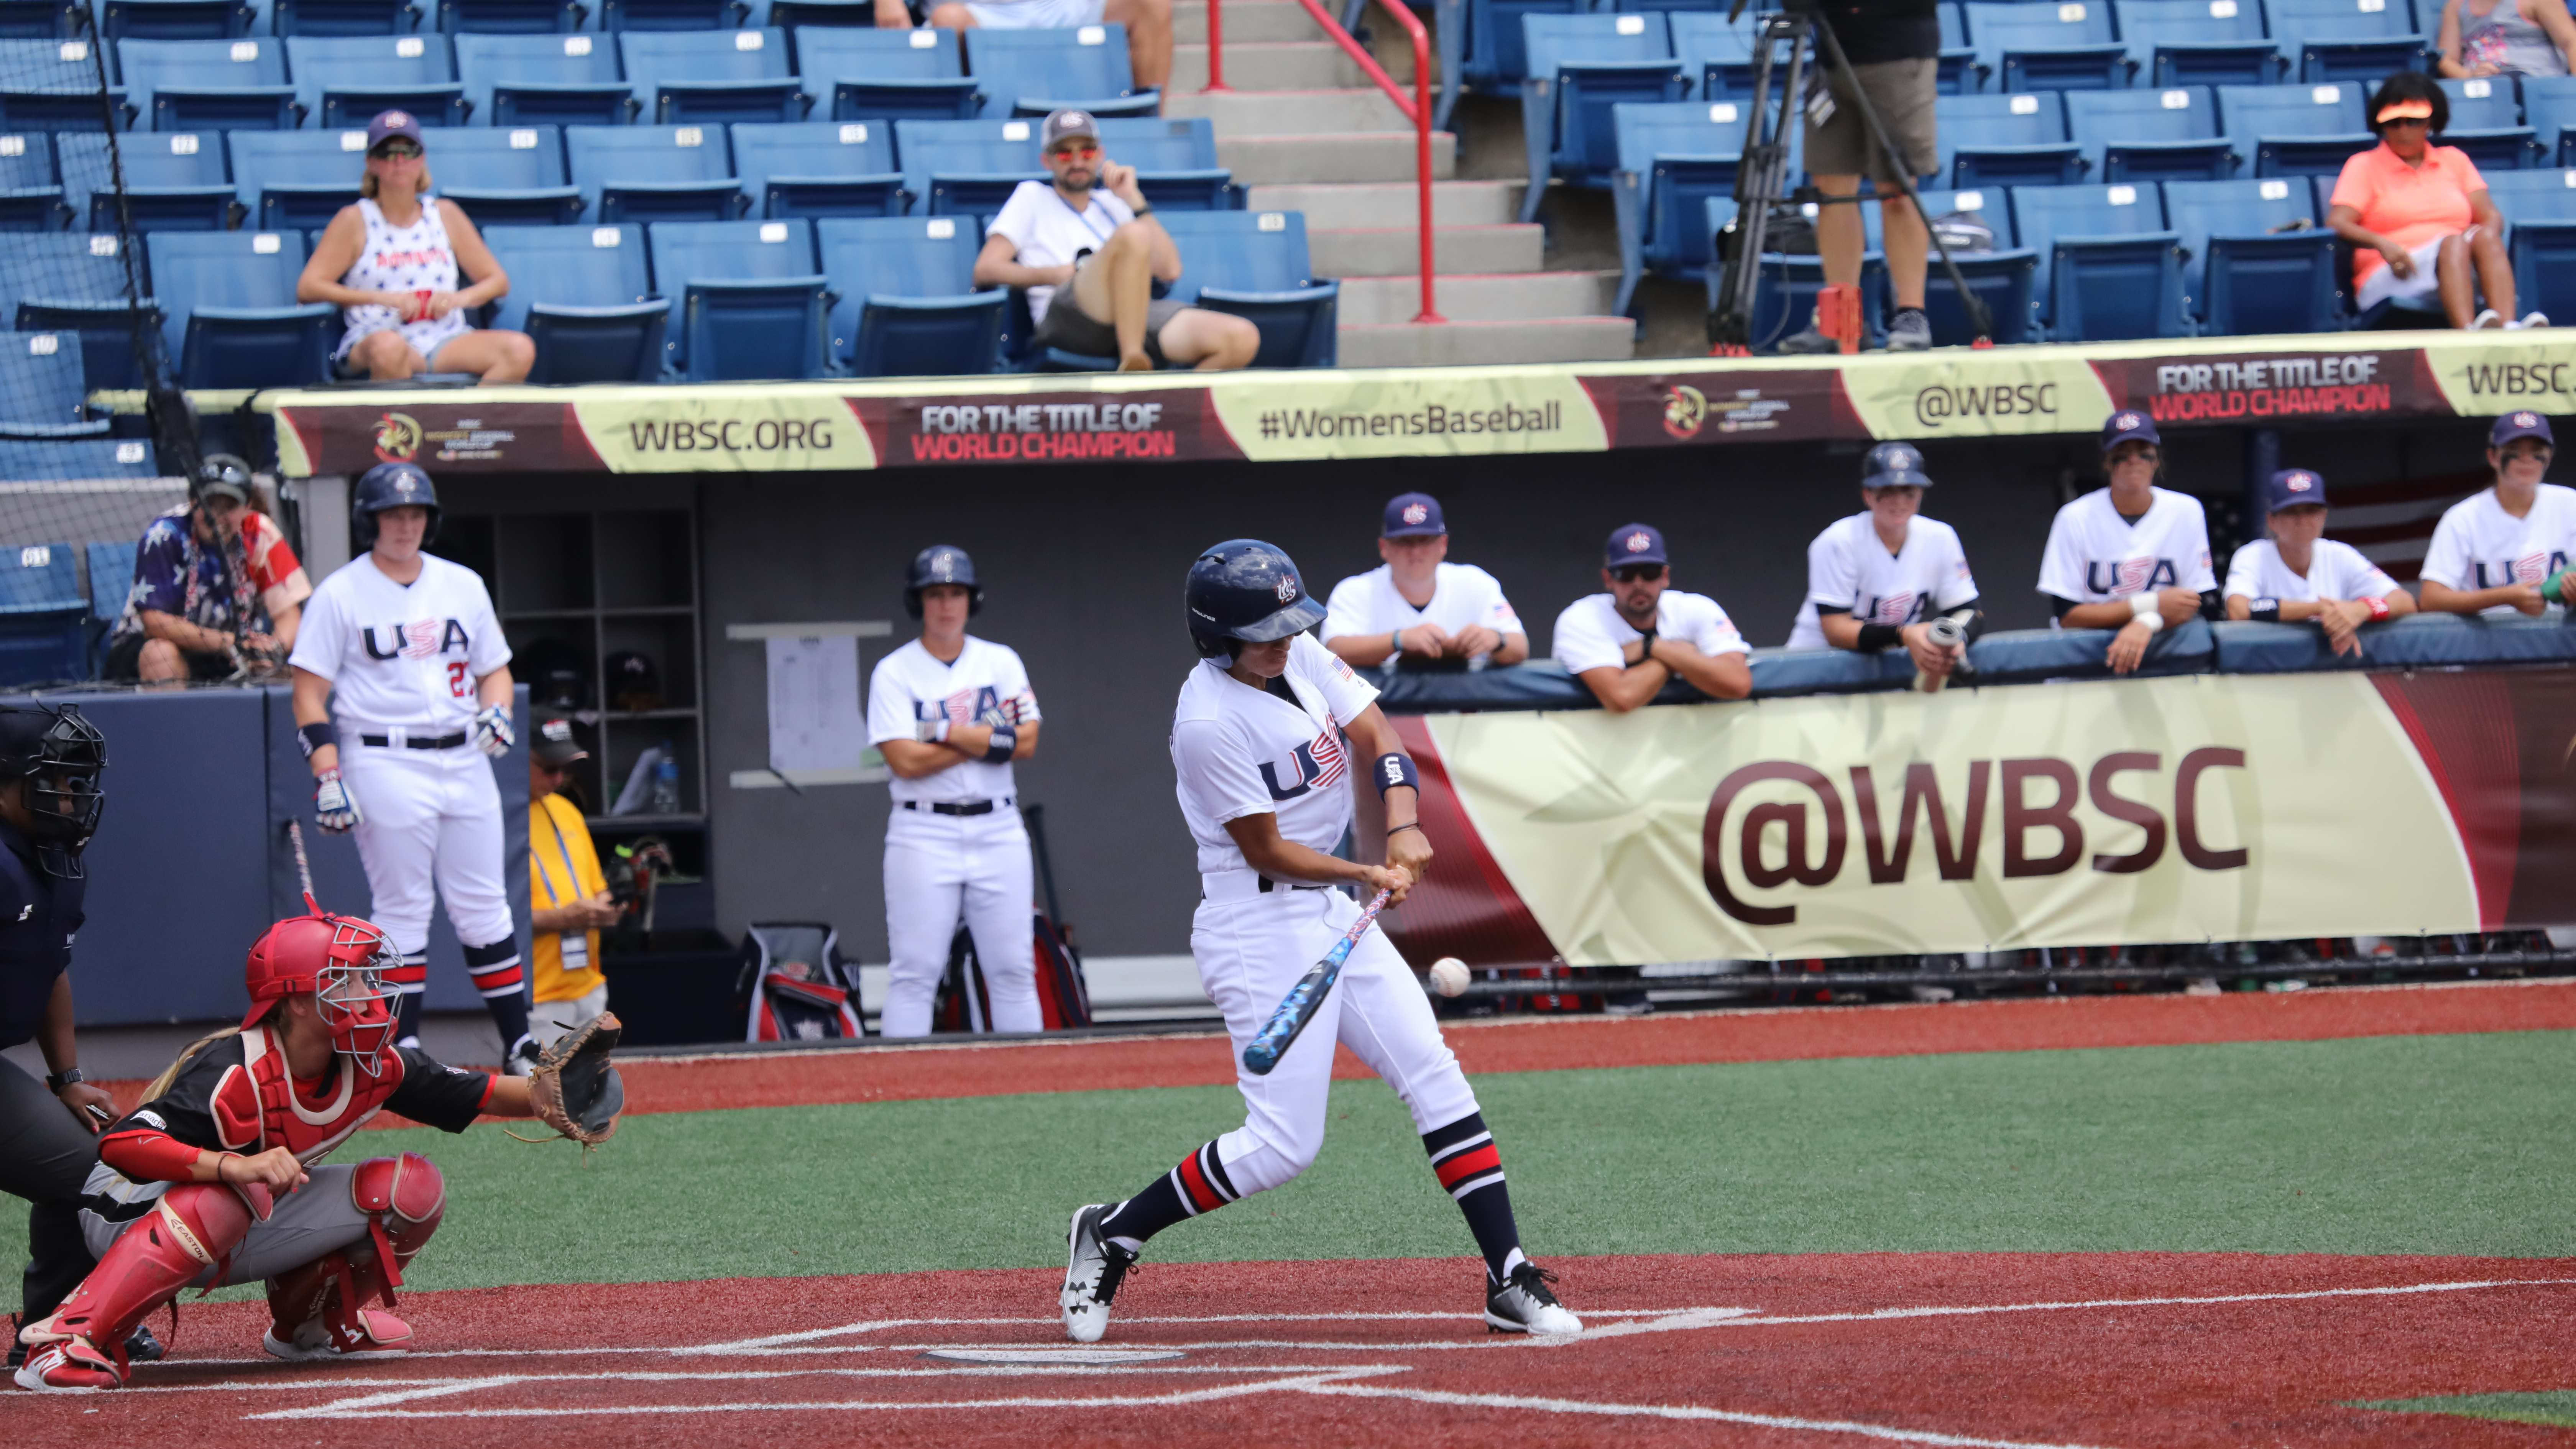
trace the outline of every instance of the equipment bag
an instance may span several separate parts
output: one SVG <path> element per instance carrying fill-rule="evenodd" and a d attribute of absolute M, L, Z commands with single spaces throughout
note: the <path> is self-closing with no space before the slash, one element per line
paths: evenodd
<path fill-rule="evenodd" d="M 855 969 L 837 952 L 837 930 L 823 923 L 755 923 L 746 932 L 738 993 L 747 998 L 746 1041 L 810 1041 L 860 1038 L 866 1034 L 858 1010 Z"/>
<path fill-rule="evenodd" d="M 1037 991 L 1044 1030 L 1056 1030 L 1092 1024 L 1087 985 L 1078 959 L 1045 911 L 1034 912 L 1033 947 Z M 974 950 L 971 933 L 961 927 L 953 939 L 950 958 L 935 995 L 932 1015 L 934 1032 L 991 1032 L 989 989 Z"/>

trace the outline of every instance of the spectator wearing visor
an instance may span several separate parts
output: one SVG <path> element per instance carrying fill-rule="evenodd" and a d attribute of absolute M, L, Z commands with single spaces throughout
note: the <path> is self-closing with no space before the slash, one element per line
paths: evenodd
<path fill-rule="evenodd" d="M 470 312 L 507 294 L 510 280 L 459 204 L 434 197 L 421 126 L 408 111 L 387 110 L 370 121 L 360 202 L 339 211 L 319 238 L 297 284 L 298 301 L 339 305 L 347 328 L 334 360 L 343 376 L 393 382 L 427 372 L 476 375 L 484 386 L 524 381 L 534 362 L 533 342 L 522 332 L 475 329 Z"/>
<path fill-rule="evenodd" d="M 1950 526 L 1919 515 L 1924 493 L 1933 483 L 1918 449 L 1907 443 L 1892 442 L 1876 445 L 1865 459 L 1860 491 L 1865 510 L 1829 525 L 1808 548 L 1809 589 L 1788 641 L 1789 649 L 1835 648 L 1873 653 L 1902 644 L 1927 680 L 1945 680 L 1983 626 L 1978 590 L 1958 536 Z M 1945 644 L 1933 639 L 1933 618 L 1954 615 L 1962 631 L 1958 642 Z"/>
<path fill-rule="evenodd" d="M 2101 450 L 2110 485 L 2079 496 L 2057 511 L 2045 549 L 2038 587 L 2049 598 L 2058 628 L 2115 630 L 2105 658 L 2114 673 L 2136 670 L 2155 634 L 2199 616 L 2216 617 L 2220 607 L 2202 503 L 2190 495 L 2155 486 L 2161 467 L 2160 436 L 2150 415 L 2122 409 L 2105 422 Z"/>
<path fill-rule="evenodd" d="M 240 458 L 219 454 L 207 457 L 190 485 L 188 502 L 155 518 L 138 543 L 132 587 L 109 641 L 104 672 L 107 679 L 168 685 L 186 681 L 209 682 L 278 672 L 294 643 L 303 603 L 314 590 L 276 522 L 254 505 L 252 476 Z"/>
<path fill-rule="evenodd" d="M 1664 536 L 1653 526 L 1634 522 L 1613 531 L 1605 544 L 1602 572 L 1605 592 L 1576 600 L 1557 616 L 1552 641 L 1556 662 L 1588 687 L 1606 711 L 1624 713 L 1651 702 L 1669 680 L 1679 677 L 1715 699 L 1742 699 L 1750 694 L 1749 648 L 1725 611 L 1712 597 L 1671 589 Z"/>
<path fill-rule="evenodd" d="M 2536 311 L 2516 319 L 2513 269 L 2504 244 L 2505 224 L 2476 165 L 2463 151 L 2431 142 L 2449 126 L 2449 99 L 2432 78 L 2409 70 L 2385 80 L 2370 101 L 2371 126 L 2381 144 L 2346 161 L 2329 198 L 2328 226 L 2355 247 L 2356 305 L 2364 311 L 2389 300 L 2421 310 L 2437 308 L 2458 328 L 2514 328 L 2547 326 L 2548 318 Z M 2481 289 L 2488 303 L 2483 310 L 2475 305 Z"/>
<path fill-rule="evenodd" d="M 1446 562 L 1449 540 L 1440 503 L 1428 494 L 1409 491 L 1387 502 L 1377 548 L 1383 564 L 1367 573 L 1343 579 L 1330 594 L 1320 639 L 1333 653 L 1355 667 L 1474 668 L 1518 663 L 1528 656 L 1528 640 L 1520 620 L 1493 576 L 1478 566 Z"/>
<path fill-rule="evenodd" d="M 578 802 L 563 793 L 575 763 L 590 756 L 577 741 L 570 721 L 560 717 L 541 720 L 531 740 L 529 755 L 530 807 L 529 844 L 533 993 L 529 1032 L 541 1050 L 606 1010 L 607 986 L 600 964 L 601 932 L 620 918 Z"/>
<path fill-rule="evenodd" d="M 1156 284 L 1176 281 L 1183 267 L 1179 251 L 1138 186 L 1135 169 L 1107 158 L 1093 116 L 1079 109 L 1060 109 L 1046 116 L 1041 129 L 1042 156 L 1051 180 L 1021 182 L 990 224 L 972 276 L 976 286 L 1024 288 L 1038 344 L 1088 356 L 1115 356 L 1120 371 L 1143 371 L 1166 365 L 1204 370 L 1232 370 L 1247 367 L 1259 349 L 1259 329 L 1246 318 L 1190 307 L 1152 294 Z"/>
<path fill-rule="evenodd" d="M 2310 469 L 2276 471 L 2267 482 L 2264 495 L 2271 538 L 2246 543 L 2234 554 L 2224 592 L 2228 619 L 2274 622 L 2314 622 L 2323 630 L 2334 653 L 2358 657 L 2363 652 L 2358 627 L 2415 612 L 2415 601 L 2400 585 L 2352 545 L 2322 537 L 2329 507 L 2323 478 Z"/>
<path fill-rule="evenodd" d="M 2487 456 L 2494 484 L 2447 509 L 2437 525 L 2419 574 L 2423 610 L 2503 619 L 2561 614 L 2576 598 L 2568 583 L 2569 564 L 2576 559 L 2576 490 L 2542 481 L 2554 455 L 2554 440 L 2547 417 L 2533 410 L 2501 415 L 2492 425 Z"/>

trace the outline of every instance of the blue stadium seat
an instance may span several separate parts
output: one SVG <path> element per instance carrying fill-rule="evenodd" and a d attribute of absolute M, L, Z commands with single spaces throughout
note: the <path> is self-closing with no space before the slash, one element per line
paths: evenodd
<path fill-rule="evenodd" d="M 83 38 L 57 40 L 14 38 L 0 40 L 0 131 L 16 133 L 47 131 L 94 131 L 106 129 L 109 117 L 120 130 L 132 125 L 135 113 L 124 87 L 110 88 L 103 103 L 99 85 L 100 54 L 93 41 Z"/>
<path fill-rule="evenodd" d="M 1530 15 L 1577 15 L 1593 8 L 1584 0 L 1466 0 L 1462 53 L 1453 59 L 1448 42 L 1451 27 L 1443 25 L 1443 74 L 1456 74 L 1481 93 L 1517 97 L 1527 73 L 1522 17 Z"/>
<path fill-rule="evenodd" d="M 597 222 L 689 220 L 720 221 L 738 217 L 747 201 L 732 170 L 726 132 L 718 126 L 571 126 L 564 131 L 570 175 L 587 205 L 586 214 Z"/>
<path fill-rule="evenodd" d="M 1622 270 L 1614 311 L 1626 315 L 1644 273 L 1677 278 L 1694 274 L 1710 265 L 1712 229 L 1705 224 L 1707 199 L 1732 196 L 1749 121 L 1741 102 L 1697 102 L 1621 106 L 1615 115 L 1619 161 L 1612 194 Z"/>
<path fill-rule="evenodd" d="M 1940 47 L 1936 59 L 1936 94 L 1973 94 L 1979 90 L 1981 78 L 1976 71 L 1976 50 L 1968 43 L 1964 9 L 1959 0 L 1940 0 L 1936 7 L 1940 31 Z"/>
<path fill-rule="evenodd" d="M 453 36 L 458 70 L 476 124 L 494 126 L 541 124 L 574 125 L 615 125 L 632 121 L 636 108 L 632 87 L 624 79 L 613 42 L 608 37 L 585 34 L 523 34 L 491 35 L 466 33 Z"/>
<path fill-rule="evenodd" d="M 2184 250 L 2184 285 L 2188 308 L 2208 334 L 2231 335 L 2332 331 L 2343 325 L 2337 293 L 2335 235 L 2317 226 L 2309 187 L 2299 178 L 2214 181 L 2168 181 L 2163 187 L 2167 217 Z"/>
<path fill-rule="evenodd" d="M 1139 187 L 1157 211 L 1242 209 L 1245 194 L 1232 185 L 1231 173 L 1219 161 L 1212 121 L 1208 118 L 1133 117 L 1098 120 L 1104 152 L 1113 160 L 1137 168 Z"/>
<path fill-rule="evenodd" d="M 2494 173 L 2487 177 L 2491 198 L 2508 223 L 2508 248 L 2514 267 L 2518 311 L 2543 310 L 2553 318 L 2576 318 L 2576 168 Z"/>
<path fill-rule="evenodd" d="M 2056 341 L 2084 341 L 2189 335 L 2190 327 L 2184 311 L 2180 242 L 2165 226 L 2161 195 L 2155 184 L 2122 184 L 2015 188 L 2010 196 L 2017 237 L 2038 256 L 2036 318 Z"/>
<path fill-rule="evenodd" d="M 2215 98 L 2208 87 L 2199 85 L 2114 91 L 2065 92 L 2069 135 L 2082 149 L 2096 179 L 2101 181 L 2224 180 L 2234 175 L 2240 163 L 2232 146 L 2219 132 Z"/>
<path fill-rule="evenodd" d="M 408 0 L 273 0 L 274 32 L 282 37 L 381 37 L 411 34 L 419 28 L 421 15 Z"/>
<path fill-rule="evenodd" d="M 1101 117 L 1154 115 L 1160 111 L 1159 92 L 1135 89 L 1124 25 L 1102 24 L 1063 30 L 973 30 L 966 39 L 967 60 L 976 84 L 984 96 L 982 117 L 1041 116 L 1063 106 L 1077 106 Z"/>
<path fill-rule="evenodd" d="M 2108 0 L 2074 0 L 2061 4 L 2012 3 L 2008 0 L 1970 0 L 1964 6 L 1967 36 L 1976 50 L 1983 88 L 2014 94 L 2037 90 L 2122 88 L 2128 85 L 2131 69 L 2126 50 L 2116 42 Z"/>
<path fill-rule="evenodd" d="M 1005 289 L 976 290 L 972 274 L 981 239 L 980 227 L 969 217 L 827 219 L 815 223 L 822 265 L 836 295 L 830 313 L 831 356 L 836 365 L 856 376 L 978 374 L 1001 370 L 1001 335 L 1009 294 Z"/>
<path fill-rule="evenodd" d="M 1571 16 L 1531 15 L 1522 18 L 1528 70 L 1520 95 L 1529 183 L 1522 202 L 1520 221 L 1535 221 L 1553 177 L 1590 190 L 1608 187 L 1619 162 L 1611 110 L 1622 102 L 1648 104 L 1678 102 L 1686 92 L 1680 61 L 1674 60 L 1663 14 L 1612 13 Z"/>
<path fill-rule="evenodd" d="M 265 29 L 255 8 L 242 0 L 102 0 L 98 7 L 98 35 L 110 43 L 129 38 L 159 40 L 237 39 Z"/>
<path fill-rule="evenodd" d="M 234 224 L 234 192 L 227 167 L 222 132 L 179 132 L 175 133 L 125 133 L 118 138 L 118 155 L 126 185 L 122 199 L 136 230 L 222 230 Z M 112 182 L 107 133 L 65 133 L 55 137 L 67 201 L 73 208 L 76 225 L 98 232 L 118 231 L 118 195 Z"/>
<path fill-rule="evenodd" d="M 457 76 L 448 36 L 424 35 L 345 37 L 292 36 L 285 41 L 289 67 L 310 124 L 316 128 L 364 128 L 377 113 L 394 108 L 413 114 L 424 126 L 453 127 L 466 125 L 469 108 Z"/>
<path fill-rule="evenodd" d="M 2525 126 L 2512 75 L 2465 79 L 2444 79 L 2437 82 L 2447 95 L 2450 113 L 2447 130 L 2434 138 L 2436 142 L 2464 151 L 2480 170 L 2518 170 L 2548 164 L 2555 151 L 2554 138 L 2545 152 L 2533 128 Z"/>
<path fill-rule="evenodd" d="M 142 377 L 136 358 L 137 326 L 160 327 L 138 255 L 136 280 L 147 293 L 139 303 L 129 297 L 127 261 L 116 234 L 50 233 L 13 239 L 10 250 L 21 280 L 13 323 L 19 332 L 68 332 L 80 335 L 85 383 L 90 390 L 139 387 Z"/>
<path fill-rule="evenodd" d="M 641 119 L 652 124 L 715 124 L 800 121 L 812 103 L 794 72 L 783 31 L 765 28 L 698 32 L 625 32 L 617 40 Z"/>
<path fill-rule="evenodd" d="M 1338 282 L 1314 278 L 1310 263 L 1304 218 L 1300 212 L 1216 212 L 1176 213 L 1162 219 L 1182 257 L 1183 273 L 1172 283 L 1171 296 L 1195 307 L 1246 317 L 1259 326 L 1261 341 L 1253 367 L 1330 367 L 1336 363 Z"/>
<path fill-rule="evenodd" d="M 980 114 L 985 97 L 977 82 L 965 77 L 956 31 L 927 29 L 881 30 L 828 27 L 794 31 L 798 73 L 814 103 L 814 116 L 888 123 L 903 119 L 972 119 Z"/>
<path fill-rule="evenodd" d="M 49 133 L 43 132 L 0 134 L 0 231 L 57 231 L 70 224 L 72 213 L 66 202 Z"/>
<path fill-rule="evenodd" d="M 1966 215 L 1984 222 L 1994 234 L 1996 251 L 1951 254 L 1972 293 L 1987 305 L 1993 329 L 1991 340 L 2000 345 L 2038 340 L 2034 309 L 2038 255 L 2018 237 L 2007 193 L 2000 189 L 1928 189 L 1917 193 L 1925 216 L 1936 221 L 1952 215 Z M 1927 277 L 1926 313 L 1937 345 L 1969 344 L 1975 337 L 1965 308 L 1936 257 Z M 1877 209 L 1866 208 L 1865 218 Z"/>
<path fill-rule="evenodd" d="M 1036 148 L 1037 120 L 1017 119 L 964 121 L 896 121 L 896 152 L 916 214 L 991 217 L 1022 179 L 1047 179 Z"/>
<path fill-rule="evenodd" d="M 79 588 L 76 551 L 68 542 L 0 547 L 0 687 L 80 680 L 87 672 L 85 642 L 88 605 Z"/>
<path fill-rule="evenodd" d="M 235 188 L 246 215 L 245 224 L 264 231 L 315 230 L 326 227 L 342 208 L 357 203 L 364 169 L 365 130 L 275 132 L 249 131 L 231 133 L 228 145 Z"/>
<path fill-rule="evenodd" d="M 2429 52 L 2429 26 L 2417 27 L 2410 0 L 2264 0 L 2269 34 L 2293 67 L 2293 77 L 2309 83 L 2339 81 L 2373 85 L 2392 71 L 2422 69 Z"/>
<path fill-rule="evenodd" d="M 827 371 L 827 279 L 818 272 L 811 223 L 803 219 L 724 222 L 658 222 L 648 230 L 655 282 L 668 301 L 673 320 L 665 349 L 671 373 L 679 380 L 701 382 L 820 377 Z"/>
<path fill-rule="evenodd" d="M 2056 92 L 1940 96 L 1936 100 L 1936 177 L 1954 187 L 1988 187 L 2024 184 L 2071 184 L 2083 178 L 2084 166 L 2077 146 L 2069 139 L 2063 107 Z"/>
<path fill-rule="evenodd" d="M 2221 129 L 2240 155 L 2251 159 L 2255 177 L 2336 174 L 2349 155 L 2378 144 L 2362 120 L 2366 87 L 2350 82 L 2249 87 L 2221 86 L 2217 91 Z"/>
<path fill-rule="evenodd" d="M 91 541 L 84 546 L 91 620 L 92 624 L 113 626 L 131 595 L 139 540 Z M 148 445 L 135 440 L 117 441 L 87 441 L 59 446 L 80 451 L 66 455 L 77 460 L 69 466 L 83 470 L 75 476 L 102 478 L 147 478 L 153 476 Z"/>
<path fill-rule="evenodd" d="M 2290 66 L 2267 36 L 2260 0 L 2116 0 L 2116 21 L 2137 71 L 2133 83 L 2163 89 L 2180 86 L 2265 85 L 2280 83 Z"/>
<path fill-rule="evenodd" d="M 108 426 L 106 418 L 93 418 L 88 407 L 80 338 L 74 333 L 0 331 L 0 435 L 24 440 L 104 436 Z"/>
<path fill-rule="evenodd" d="M 741 26 L 750 15 L 751 7 L 742 0 L 601 0 L 599 29 L 611 33 L 635 30 L 650 31 L 696 31 L 729 29 Z"/>
<path fill-rule="evenodd" d="M 149 445 L 138 440 L 77 439 L 32 441 L 0 439 L 0 480 L 17 481 L 55 480 L 67 477 L 83 479 L 137 479 L 157 476 Z M 124 586 L 119 583 L 114 599 L 121 610 Z"/>
<path fill-rule="evenodd" d="M 89 7 L 78 0 L 0 0 L 0 38 L 45 40 L 70 39 L 80 34 L 91 22 Z"/>
<path fill-rule="evenodd" d="M 497 261 L 511 277 L 511 291 L 495 305 L 487 326 L 526 332 L 535 343 L 536 359 L 530 383 L 654 382 L 662 376 L 671 312 L 665 299 L 653 291 L 643 230 L 632 222 L 618 227 L 499 226 L 482 232 Z"/>
<path fill-rule="evenodd" d="M 1755 352 L 1771 352 L 1779 340 L 1809 325 L 1823 281 L 1822 260 L 1813 254 L 1792 255 L 1767 251 L 1762 255 L 1756 277 L 1753 315 L 1749 330 Z M 1866 242 L 1861 273 L 1863 331 L 1869 338 L 1884 334 L 1885 265 L 1874 206 L 1863 211 Z M 1719 235 L 1735 222 L 1740 208 L 1732 196 L 1706 196 L 1700 203 L 1703 229 L 1710 235 L 1706 245 L 1713 257 L 1720 252 Z M 1723 268 L 1713 263 L 1703 272 L 1709 310 L 1715 311 L 1721 303 Z M 1814 202 L 1800 208 L 1810 226 L 1821 210 Z"/>
<path fill-rule="evenodd" d="M 2576 165 L 2576 77 L 2521 77 L 2519 86 L 2525 118 L 2543 151 L 2543 165 L 2566 166 Z"/>
<path fill-rule="evenodd" d="M 323 381 L 329 376 L 332 353 L 343 330 L 339 309 L 325 303 L 296 304 L 295 286 L 308 252 L 301 232 L 154 233 L 145 239 L 155 297 L 164 311 L 165 345 L 184 388 L 286 387 Z"/>
<path fill-rule="evenodd" d="M 731 130 L 733 152 L 751 215 L 764 218 L 889 217 L 902 215 L 906 205 L 902 174 L 894 168 L 893 136 L 883 122 L 812 122 L 734 125 Z"/>
<path fill-rule="evenodd" d="M 1667 16 L 1672 55 L 1681 62 L 1684 79 L 1692 95 L 1706 101 L 1749 99 L 1751 78 L 1754 68 L 1754 45 L 1765 16 L 1752 10 L 1730 22 L 1724 13 L 1708 11 L 1675 11 Z M 1944 3 L 1945 13 L 1956 7 Z"/>
<path fill-rule="evenodd" d="M 442 177 L 438 194 L 463 206 L 478 228 L 500 225 L 566 225 L 579 220 L 585 204 L 579 189 L 569 184 L 560 131 L 554 126 L 451 128 L 429 140 L 428 159 L 434 174 Z M 459 177 L 471 179 L 468 185 L 449 184 Z"/>
<path fill-rule="evenodd" d="M 589 8 L 579 0 L 436 0 L 434 28 L 447 34 L 516 35 L 571 33 L 580 30 Z"/>
<path fill-rule="evenodd" d="M 292 130 L 300 125 L 303 112 L 288 78 L 281 40 L 253 37 L 233 40 L 120 40 L 118 50 L 125 86 L 147 129 L 158 131 L 208 131 L 234 128 Z"/>
<path fill-rule="evenodd" d="M 763 22 L 791 32 L 802 25 L 823 28 L 870 28 L 876 24 L 873 0 L 771 0 Z"/>

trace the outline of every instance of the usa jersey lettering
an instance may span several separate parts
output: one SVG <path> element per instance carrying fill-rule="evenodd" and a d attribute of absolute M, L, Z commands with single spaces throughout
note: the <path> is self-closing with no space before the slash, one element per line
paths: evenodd
<path fill-rule="evenodd" d="M 2568 566 L 2568 553 L 2554 550 L 2544 554 L 2535 553 L 2523 555 L 2509 564 L 2499 563 L 2491 573 L 2487 562 L 2473 560 L 2474 588 L 2481 589 L 2517 584 L 2538 584 L 2546 580 L 2549 575 Z"/>
<path fill-rule="evenodd" d="M 1311 741 L 1296 746 L 1286 761 L 1265 761 L 1258 768 L 1274 802 L 1282 802 L 1306 794 L 1309 790 L 1333 785 L 1342 778 L 1349 757 L 1337 730 L 1327 729 Z M 1278 768 L 1284 763 L 1294 776 L 1294 783 L 1283 788 Z"/>
<path fill-rule="evenodd" d="M 2086 585 L 2091 591 L 2115 598 L 2178 585 L 2179 572 L 2173 560 L 2138 558 L 2107 562 L 2087 561 L 2085 567 Z"/>
<path fill-rule="evenodd" d="M 471 655 L 471 637 L 463 623 L 453 617 L 442 621 L 428 619 L 382 626 L 383 642 L 378 642 L 379 626 L 367 625 L 360 629 L 361 640 L 368 658 L 383 661 L 399 658 L 418 659 L 447 653 L 451 649 Z"/>

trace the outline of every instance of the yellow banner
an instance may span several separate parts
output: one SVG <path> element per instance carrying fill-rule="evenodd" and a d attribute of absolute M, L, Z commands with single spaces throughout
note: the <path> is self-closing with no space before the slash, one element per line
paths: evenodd
<path fill-rule="evenodd" d="M 1242 455 L 1251 461 L 1605 451 L 1608 436 L 1590 396 L 1570 368 L 1420 368 L 1400 372 L 1239 374 L 1210 387 L 1213 409 Z"/>
<path fill-rule="evenodd" d="M 2576 409 L 2576 359 L 2563 342 L 2542 342 L 2543 332 L 2519 332 L 2512 334 L 2425 334 L 2423 353 L 2426 366 L 2455 413 L 2480 418 L 2518 409 L 2563 415 Z"/>
<path fill-rule="evenodd" d="M 1943 352 L 1914 356 L 1890 354 L 1849 360 L 1842 371 L 1846 395 L 1871 436 L 1879 439 L 2067 433 L 2096 431 L 2114 409 L 2110 396 L 2081 349 L 2047 347 Z"/>

